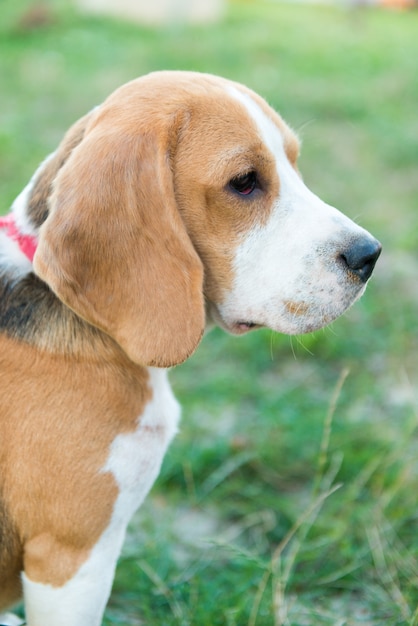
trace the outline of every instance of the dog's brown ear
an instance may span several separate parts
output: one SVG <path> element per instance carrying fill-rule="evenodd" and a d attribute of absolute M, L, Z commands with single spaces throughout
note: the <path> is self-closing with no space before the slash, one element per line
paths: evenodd
<path fill-rule="evenodd" d="M 96 126 L 76 147 L 56 178 L 50 202 L 50 213 L 40 232 L 39 244 L 34 261 L 35 271 L 51 288 L 58 297 L 77 314 L 114 338 L 135 363 L 167 368 L 183 361 L 197 348 L 204 328 L 203 270 L 201 261 L 193 247 L 176 205 L 166 137 L 161 133 L 133 134 L 120 129 Z"/>

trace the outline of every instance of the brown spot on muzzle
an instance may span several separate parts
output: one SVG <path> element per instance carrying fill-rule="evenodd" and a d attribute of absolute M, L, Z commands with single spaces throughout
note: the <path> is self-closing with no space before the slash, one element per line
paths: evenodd
<path fill-rule="evenodd" d="M 291 315 L 298 316 L 306 315 L 307 314 L 309 310 L 309 306 L 308 304 L 303 302 L 298 302 L 286 301 L 285 300 L 284 305 L 286 309 Z"/>

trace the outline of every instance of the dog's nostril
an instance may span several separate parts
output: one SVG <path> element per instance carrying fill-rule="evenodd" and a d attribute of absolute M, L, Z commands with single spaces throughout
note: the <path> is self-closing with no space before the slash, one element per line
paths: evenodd
<path fill-rule="evenodd" d="M 377 260 L 381 252 L 381 244 L 376 240 L 372 238 L 363 238 L 354 242 L 338 256 L 348 270 L 360 278 L 364 283 L 369 279 L 371 275 Z"/>

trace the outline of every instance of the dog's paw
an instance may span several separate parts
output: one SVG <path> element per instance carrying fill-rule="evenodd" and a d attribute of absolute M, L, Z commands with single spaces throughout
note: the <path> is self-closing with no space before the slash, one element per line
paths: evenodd
<path fill-rule="evenodd" d="M 8 614 L 0 614 L 0 626 L 24 626 L 25 622 L 20 618 L 10 613 L 6 613 Z"/>

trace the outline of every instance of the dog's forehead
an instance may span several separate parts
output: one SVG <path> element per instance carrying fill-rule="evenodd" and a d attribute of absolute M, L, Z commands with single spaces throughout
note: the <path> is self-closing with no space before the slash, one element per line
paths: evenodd
<path fill-rule="evenodd" d="M 277 112 L 268 105 L 266 101 L 257 94 L 243 86 L 232 84 L 228 90 L 231 96 L 241 103 L 247 114 L 256 126 L 259 136 L 262 137 L 263 142 L 270 150 L 274 154 L 284 151 L 290 162 L 295 165 L 299 154 L 300 144 L 296 135 Z"/>
<path fill-rule="evenodd" d="M 239 84 L 227 81 L 223 81 L 218 84 L 209 84 L 208 88 L 197 94 L 192 94 L 189 101 L 184 94 L 185 105 L 190 114 L 186 124 L 186 131 L 182 137 L 200 170 L 205 169 L 208 176 L 222 176 L 222 171 L 235 170 L 236 175 L 243 171 L 275 164 L 278 165 L 279 156 L 288 161 L 295 166 L 299 151 L 299 143 L 295 135 L 281 117 L 259 96 L 250 90 Z"/>
<path fill-rule="evenodd" d="M 284 152 L 291 163 L 295 165 L 299 151 L 299 142 L 295 135 L 279 114 L 271 108 L 263 98 L 242 84 L 216 76 L 191 72 L 156 72 L 126 84 L 112 93 L 99 109 L 99 117 L 116 126 L 128 126 L 141 128 L 149 121 L 162 130 L 167 123 L 175 125 L 182 120 L 189 132 L 187 138 L 191 143 L 190 148 L 205 152 L 208 157 L 223 150 L 236 150 L 243 147 L 253 151 L 261 147 L 273 154 L 277 151 Z"/>

